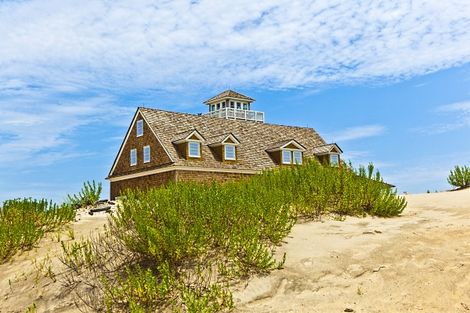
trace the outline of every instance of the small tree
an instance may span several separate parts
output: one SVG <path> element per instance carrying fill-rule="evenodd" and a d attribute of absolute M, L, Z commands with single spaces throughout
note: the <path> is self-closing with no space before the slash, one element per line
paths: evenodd
<path fill-rule="evenodd" d="M 74 194 L 75 195 L 67 195 L 67 200 L 72 206 L 76 208 L 85 207 L 89 205 L 93 205 L 97 201 L 99 200 L 102 190 L 102 184 L 100 181 L 97 185 L 93 179 L 92 184 L 88 181 L 84 183 L 82 188 L 78 195 Z"/>
<path fill-rule="evenodd" d="M 449 176 L 447 180 L 450 185 L 461 188 L 469 187 L 470 185 L 470 167 L 466 166 L 455 166 L 454 170 L 451 170 Z"/>

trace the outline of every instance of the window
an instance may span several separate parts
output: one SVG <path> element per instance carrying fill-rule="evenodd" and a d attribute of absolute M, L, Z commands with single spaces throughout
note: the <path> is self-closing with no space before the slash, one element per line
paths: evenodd
<path fill-rule="evenodd" d="M 330 165 L 333 166 L 339 166 L 339 155 L 337 154 L 331 154 L 330 157 Z"/>
<path fill-rule="evenodd" d="M 216 106 L 215 105 L 211 105 L 212 109 L 212 111 L 215 111 L 216 110 Z"/>
<path fill-rule="evenodd" d="M 294 164 L 301 165 L 302 163 L 302 152 L 300 151 L 293 151 L 293 154 Z"/>
<path fill-rule="evenodd" d="M 188 151 L 189 157 L 198 158 L 201 156 L 200 151 L 200 143 L 198 142 L 191 141 L 189 142 L 188 143 Z"/>
<path fill-rule="evenodd" d="M 136 124 L 136 129 L 137 137 L 139 137 L 143 135 L 143 120 L 138 120 Z"/>
<path fill-rule="evenodd" d="M 224 159 L 227 160 L 236 160 L 236 150 L 235 145 L 227 144 L 225 145 L 224 146 Z"/>
<path fill-rule="evenodd" d="M 235 108 L 235 105 L 233 101 L 230 102 L 230 107 L 233 108 Z"/>
<path fill-rule="evenodd" d="M 241 109 L 241 104 L 242 103 L 238 102 L 235 104 L 237 105 L 237 109 Z"/>
<path fill-rule="evenodd" d="M 131 149 L 130 152 L 130 164 L 131 166 L 135 166 L 137 163 L 137 150 L 135 149 Z"/>
<path fill-rule="evenodd" d="M 247 110 L 248 106 L 247 108 L 247 103 L 243 103 L 243 109 L 246 110 Z"/>
<path fill-rule="evenodd" d="M 282 163 L 285 164 L 291 164 L 292 162 L 292 155 L 291 151 L 287 150 L 282 150 Z"/>
<path fill-rule="evenodd" d="M 220 103 L 217 103 L 217 110 L 221 109 L 220 108 Z"/>
<path fill-rule="evenodd" d="M 151 157 L 150 150 L 150 146 L 144 146 L 143 151 L 143 155 L 144 163 L 146 163 L 150 162 Z"/>

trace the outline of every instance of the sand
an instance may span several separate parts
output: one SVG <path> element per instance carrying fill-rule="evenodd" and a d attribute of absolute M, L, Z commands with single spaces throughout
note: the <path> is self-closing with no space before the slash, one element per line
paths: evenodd
<path fill-rule="evenodd" d="M 470 312 L 470 189 L 461 191 L 431 194 L 407 195 L 408 207 L 401 217 L 388 219 L 376 218 L 348 218 L 344 221 L 326 221 L 322 223 L 309 223 L 296 225 L 283 246 L 278 250 L 278 255 L 288 253 L 284 268 L 265 277 L 257 277 L 250 280 L 247 285 L 240 286 L 234 295 L 237 306 L 236 312 L 342 312 L 346 311 L 363 312 Z"/>
<path fill-rule="evenodd" d="M 80 312 L 75 306 L 72 294 L 64 292 L 60 278 L 65 268 L 57 257 L 62 254 L 61 242 L 70 243 L 103 231 L 108 218 L 107 213 L 101 212 L 94 215 L 82 214 L 79 221 L 71 224 L 75 239 L 70 238 L 69 230 L 65 229 L 59 233 L 49 233 L 39 243 L 36 248 L 17 255 L 8 262 L 0 265 L 0 313 L 7 312 L 25 312 L 25 309 L 34 304 L 39 312 Z M 47 274 L 49 265 L 52 269 L 53 275 Z"/>
<path fill-rule="evenodd" d="M 235 312 L 343 312 L 347 309 L 357 312 L 470 312 L 470 189 L 460 191 L 431 194 L 407 195 L 408 207 L 400 217 L 388 219 L 367 217 L 363 218 L 348 218 L 344 221 L 313 222 L 295 225 L 285 244 L 276 251 L 279 257 L 287 252 L 287 258 L 284 268 L 263 277 L 255 277 L 234 288 Z M 39 312 L 77 312 L 70 294 L 63 294 L 60 282 L 38 274 L 38 266 L 33 263 L 40 264 L 49 254 L 56 276 L 60 277 L 61 265 L 57 258 L 61 250 L 56 235 L 51 235 L 41 241 L 37 248 L 14 257 L 11 262 L 0 265 L 0 312 L 23 312 L 26 307 L 35 303 Z M 72 226 L 77 238 L 102 231 L 102 226 L 106 221 L 106 213 L 86 216 Z M 70 241 L 65 231 L 60 240 Z"/>

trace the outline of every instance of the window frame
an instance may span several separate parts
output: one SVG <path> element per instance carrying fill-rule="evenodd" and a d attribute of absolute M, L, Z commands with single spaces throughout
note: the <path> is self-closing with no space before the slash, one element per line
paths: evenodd
<path fill-rule="evenodd" d="M 147 163 L 151 162 L 151 149 L 150 145 L 147 145 L 143 147 L 143 163 Z M 146 159 L 146 149 L 148 149 L 148 159 Z"/>
<path fill-rule="evenodd" d="M 302 165 L 303 163 L 303 152 L 300 150 L 293 150 L 292 153 L 292 158 L 293 164 L 298 165 Z M 297 162 L 296 153 L 299 153 L 300 155 L 300 162 Z"/>
<path fill-rule="evenodd" d="M 237 159 L 236 145 L 234 144 L 225 144 L 223 145 L 224 153 L 224 160 L 231 161 L 236 161 Z M 233 148 L 233 158 L 228 158 L 227 155 L 227 148 L 230 148 L 228 147 Z"/>
<path fill-rule="evenodd" d="M 329 162 L 330 166 L 339 167 L 340 163 L 340 157 L 338 153 L 330 153 L 329 156 Z M 334 156 L 336 159 L 336 163 L 333 163 L 332 160 Z"/>
<path fill-rule="evenodd" d="M 136 137 L 140 137 L 143 136 L 144 132 L 143 121 L 143 119 L 139 119 L 138 121 L 137 119 L 136 126 Z M 139 130 L 140 128 L 141 132 L 139 134 Z"/>
<path fill-rule="evenodd" d="M 188 157 L 191 158 L 201 158 L 201 143 L 199 141 L 189 140 L 188 139 L 187 148 Z M 191 152 L 191 144 L 197 144 L 198 146 L 198 155 L 192 155 Z"/>
<path fill-rule="evenodd" d="M 292 164 L 292 151 L 288 149 L 282 149 L 281 152 L 281 163 L 286 165 L 291 164 Z M 289 157 L 289 161 L 287 162 L 286 163 L 285 154 L 288 153 Z"/>
<path fill-rule="evenodd" d="M 137 149 L 131 149 L 130 152 L 130 166 L 136 166 L 138 162 L 137 153 Z M 133 157 L 134 155 L 135 162 L 131 162 L 133 161 Z"/>

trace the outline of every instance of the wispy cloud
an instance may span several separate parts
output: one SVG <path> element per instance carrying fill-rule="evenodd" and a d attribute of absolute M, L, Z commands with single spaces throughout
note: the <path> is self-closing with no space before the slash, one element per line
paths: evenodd
<path fill-rule="evenodd" d="M 174 1 L 156 2 L 148 0 L 124 1 L 95 1 L 91 2 L 51 0 L 46 2 L 35 0 L 31 1 L 4 1 L 0 3 L 0 28 L 2 35 L 0 46 L 1 85 L 53 85 L 70 91 L 90 86 L 108 88 L 157 88 L 169 90 L 187 87 L 258 86 L 277 88 L 305 86 L 321 82 L 366 80 L 372 78 L 400 78 L 434 71 L 470 61 L 470 1 L 300 1 L 270 0 L 259 1 L 243 0 L 235 3 L 220 1 Z"/>
<path fill-rule="evenodd" d="M 129 110 L 113 104 L 112 98 L 106 96 L 102 97 L 86 97 L 80 100 L 60 99 L 66 103 L 54 103 L 59 98 L 45 96 L 40 93 L 29 92 L 25 95 L 20 92 L 17 96 L 0 97 L 0 147 L 0 167 L 10 167 L 14 165 L 20 167 L 43 165 L 48 165 L 60 160 L 88 155 L 88 152 L 80 152 L 74 151 L 74 144 L 69 139 L 73 132 L 82 126 L 98 122 L 114 123 L 115 119 L 127 113 Z"/>
<path fill-rule="evenodd" d="M 382 135 L 385 131 L 385 127 L 381 125 L 362 125 L 364 126 L 353 127 L 342 130 L 329 136 L 336 142 L 341 142 L 371 137 Z"/>
<path fill-rule="evenodd" d="M 470 127 L 470 101 L 464 101 L 443 105 L 438 107 L 435 112 L 443 116 L 452 118 L 450 122 L 442 123 L 437 123 L 433 125 L 429 126 L 415 128 L 414 130 L 422 133 L 429 134 L 440 134 L 445 133 L 466 127 Z"/>

